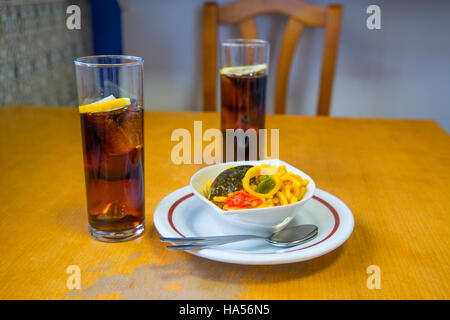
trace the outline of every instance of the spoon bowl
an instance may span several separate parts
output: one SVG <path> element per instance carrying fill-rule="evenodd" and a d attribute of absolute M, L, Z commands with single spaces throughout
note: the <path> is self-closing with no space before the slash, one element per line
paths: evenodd
<path fill-rule="evenodd" d="M 271 235 L 270 237 L 266 238 L 268 242 L 276 246 L 282 247 L 286 247 L 295 246 L 306 242 L 316 237 L 318 233 L 318 226 L 310 224 L 305 224 L 307 225 L 302 225 L 286 228 L 282 230 Z"/>

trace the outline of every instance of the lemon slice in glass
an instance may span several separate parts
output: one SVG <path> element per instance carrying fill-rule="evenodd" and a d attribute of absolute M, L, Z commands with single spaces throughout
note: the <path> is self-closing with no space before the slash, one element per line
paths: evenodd
<path fill-rule="evenodd" d="M 112 95 L 109 96 L 90 104 L 79 106 L 79 113 L 89 113 L 106 112 L 116 110 L 122 108 L 131 104 L 130 98 L 116 98 Z"/>
<path fill-rule="evenodd" d="M 258 65 L 238 66 L 225 67 L 221 69 L 220 70 L 220 74 L 227 75 L 234 75 L 239 76 L 253 74 L 261 72 L 267 69 L 267 64 L 256 64 Z"/>

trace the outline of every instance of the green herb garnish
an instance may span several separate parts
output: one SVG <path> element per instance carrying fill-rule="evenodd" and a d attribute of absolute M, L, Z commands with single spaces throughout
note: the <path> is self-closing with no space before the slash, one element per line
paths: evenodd
<path fill-rule="evenodd" d="M 265 194 L 271 191 L 275 186 L 275 182 L 270 176 L 266 175 L 257 186 L 255 190 L 256 192 Z"/>

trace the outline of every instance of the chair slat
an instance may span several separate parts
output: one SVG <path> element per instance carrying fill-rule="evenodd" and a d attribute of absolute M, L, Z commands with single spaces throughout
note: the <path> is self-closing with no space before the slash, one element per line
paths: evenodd
<path fill-rule="evenodd" d="M 275 113 L 281 114 L 285 113 L 286 98 L 287 92 L 287 85 L 292 57 L 299 39 L 304 28 L 303 24 L 297 20 L 290 18 L 286 26 L 281 46 L 276 79 L 275 102 Z"/>
<path fill-rule="evenodd" d="M 216 3 L 205 3 L 203 11 L 203 52 L 202 50 L 203 68 L 202 72 L 203 78 L 203 107 L 204 111 L 216 111 L 217 73 L 217 33 L 218 7 Z"/>
<path fill-rule="evenodd" d="M 328 6 L 327 22 L 325 30 L 325 36 L 322 59 L 322 64 L 320 85 L 319 94 L 317 114 L 320 115 L 329 115 L 329 111 L 331 99 L 334 74 L 340 30 L 342 9 L 341 6 L 335 5 Z"/>
<path fill-rule="evenodd" d="M 256 39 L 258 38 L 258 34 L 257 27 L 255 21 L 253 17 L 251 17 L 239 23 L 240 31 L 243 38 L 248 39 Z"/>

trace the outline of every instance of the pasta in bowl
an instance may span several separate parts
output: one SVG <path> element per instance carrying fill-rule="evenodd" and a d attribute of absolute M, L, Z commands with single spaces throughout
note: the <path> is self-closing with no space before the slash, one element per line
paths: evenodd
<path fill-rule="evenodd" d="M 297 212 L 313 195 L 315 188 L 315 183 L 308 175 L 296 168 L 278 159 L 255 161 L 242 161 L 223 163 L 206 167 L 198 171 L 191 179 L 191 185 L 197 198 L 206 203 L 212 208 L 211 212 L 222 219 L 251 231 L 260 231 L 265 234 L 280 230 L 290 222 Z"/>

